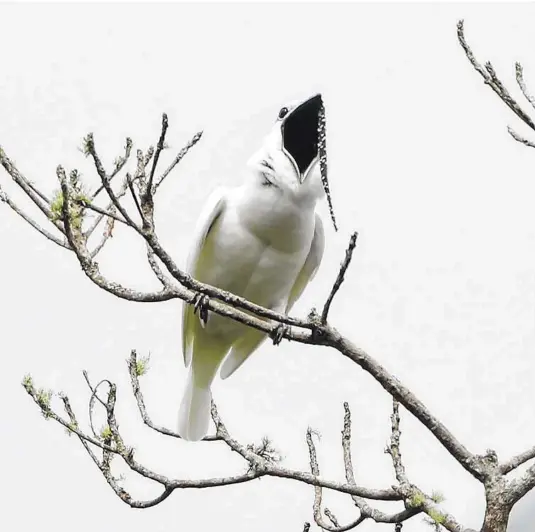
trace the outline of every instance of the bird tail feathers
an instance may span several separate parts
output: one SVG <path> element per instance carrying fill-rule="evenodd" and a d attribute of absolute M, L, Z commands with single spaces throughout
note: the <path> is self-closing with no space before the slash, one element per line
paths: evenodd
<path fill-rule="evenodd" d="M 190 441 L 198 441 L 205 437 L 208 431 L 210 418 L 211 400 L 212 396 L 211 391 L 209 386 L 200 386 L 195 383 L 193 371 L 193 367 L 191 367 L 182 401 L 180 406 L 178 418 L 178 433 L 184 439 Z"/>

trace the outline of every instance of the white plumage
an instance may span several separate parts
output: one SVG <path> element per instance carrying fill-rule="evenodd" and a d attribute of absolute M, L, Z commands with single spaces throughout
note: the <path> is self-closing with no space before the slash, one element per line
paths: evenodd
<path fill-rule="evenodd" d="M 187 272 L 200 281 L 234 293 L 264 307 L 283 313 L 288 312 L 315 274 L 322 258 L 324 247 L 323 223 L 315 211 L 316 203 L 323 193 L 318 167 L 318 117 L 322 97 L 317 95 L 297 105 L 281 109 L 278 120 L 261 148 L 249 161 L 246 179 L 240 187 L 233 189 L 222 189 L 213 193 L 200 216 L 187 266 Z M 209 313 L 207 323 L 201 321 L 191 305 L 184 304 L 182 329 L 184 363 L 191 368 L 179 412 L 178 432 L 185 440 L 200 440 L 207 434 L 210 416 L 211 384 L 220 366 L 222 379 L 231 376 L 267 337 L 264 333 L 213 313 Z"/>

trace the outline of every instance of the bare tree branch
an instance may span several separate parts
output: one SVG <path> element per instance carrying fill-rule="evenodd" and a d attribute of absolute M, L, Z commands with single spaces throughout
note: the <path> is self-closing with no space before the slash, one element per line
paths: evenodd
<path fill-rule="evenodd" d="M 535 124 L 529 115 L 525 112 L 511 95 L 497 76 L 491 63 L 487 62 L 484 67 L 478 62 L 466 41 L 464 34 L 464 21 L 460 20 L 457 25 L 457 31 L 458 39 L 467 57 L 474 68 L 483 78 L 486 84 L 490 86 L 492 89 L 509 108 L 528 126 L 535 131 Z"/>
<path fill-rule="evenodd" d="M 322 495 L 322 487 L 316 485 L 314 490 L 315 494 L 314 498 L 313 509 L 314 520 L 319 527 L 329 532 L 344 532 L 354 528 L 364 521 L 364 517 L 360 516 L 352 522 L 344 526 L 340 526 L 337 520 L 331 512 L 327 509 L 325 509 L 325 514 L 330 520 L 332 524 L 327 523 L 323 518 L 321 511 Z M 316 477 L 319 477 L 320 473 L 317 461 L 317 456 L 315 446 L 312 437 L 313 432 L 309 427 L 307 430 L 306 439 L 309 452 L 310 466 L 312 474 Z"/>
<path fill-rule="evenodd" d="M 364 498 L 356 496 L 352 496 L 355 505 L 360 511 L 362 520 L 369 518 L 378 523 L 391 523 L 391 524 L 404 522 L 420 512 L 418 508 L 412 509 L 408 509 L 392 514 L 387 514 L 372 507 L 368 503 Z M 351 414 L 348 402 L 344 402 L 344 424 L 342 434 L 342 441 L 343 457 L 346 479 L 349 484 L 354 485 L 355 481 L 351 452 Z"/>
<path fill-rule="evenodd" d="M 439 419 L 434 416 L 416 396 L 397 379 L 391 375 L 377 362 L 364 351 L 353 344 L 332 328 L 324 328 L 322 336 L 322 344 L 333 347 L 356 363 L 367 372 L 391 395 L 419 420 L 466 470 L 481 482 L 485 476 L 485 471 L 478 458 L 467 450 L 444 425 Z"/>
<path fill-rule="evenodd" d="M 385 451 L 391 456 L 396 477 L 408 511 L 416 509 L 425 512 L 432 522 L 442 526 L 442 527 L 451 532 L 476 532 L 471 529 L 465 528 L 454 519 L 454 517 L 438 508 L 433 499 L 409 481 L 405 468 L 402 461 L 400 446 L 400 438 L 401 434 L 400 427 L 399 404 L 394 398 L 393 403 L 393 409 L 391 417 L 391 431 L 390 444 Z"/>
<path fill-rule="evenodd" d="M 382 490 L 372 489 L 326 480 L 305 472 L 291 470 L 269 462 L 258 456 L 245 446 L 239 443 L 230 436 L 226 428 L 219 417 L 215 404 L 212 404 L 212 419 L 216 425 L 217 433 L 233 451 L 239 454 L 252 465 L 255 470 L 261 471 L 264 475 L 291 479 L 315 486 L 319 486 L 337 491 L 343 493 L 358 495 L 369 499 L 390 501 L 395 500 L 400 500 L 400 496 L 393 489 Z"/>

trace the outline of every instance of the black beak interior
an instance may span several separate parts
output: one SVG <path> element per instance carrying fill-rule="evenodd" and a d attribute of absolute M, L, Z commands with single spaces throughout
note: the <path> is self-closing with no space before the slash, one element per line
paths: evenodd
<path fill-rule="evenodd" d="M 316 95 L 303 103 L 289 114 L 283 123 L 282 130 L 283 145 L 285 150 L 293 157 L 302 176 L 307 169 L 318 154 L 318 118 L 322 103 L 321 95 Z"/>

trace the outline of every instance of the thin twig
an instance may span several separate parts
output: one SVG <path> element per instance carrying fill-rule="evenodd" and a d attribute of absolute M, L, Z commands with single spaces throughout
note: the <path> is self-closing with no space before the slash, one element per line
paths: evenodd
<path fill-rule="evenodd" d="M 105 228 L 102 234 L 101 239 L 99 242 L 90 253 L 90 259 L 94 259 L 96 256 L 103 248 L 109 239 L 112 235 L 113 230 L 114 226 L 114 219 L 108 216 Z"/>
<path fill-rule="evenodd" d="M 324 511 L 325 516 L 330 520 L 333 526 L 334 527 L 339 530 L 340 526 L 337 518 L 336 517 L 329 508 L 325 508 Z"/>
<path fill-rule="evenodd" d="M 507 128 L 508 132 L 516 141 L 521 143 L 529 147 L 535 148 L 535 143 L 525 138 L 520 135 L 514 130 L 509 126 Z"/>
<path fill-rule="evenodd" d="M 145 425 L 158 432 L 165 435 L 180 439 L 180 435 L 177 433 L 159 425 L 155 424 L 149 416 L 147 412 L 142 392 L 141 391 L 137 369 L 137 354 L 135 350 L 132 350 L 129 360 L 127 362 L 131 381 L 132 389 L 142 419 Z M 222 438 L 218 436 L 215 435 L 211 436 L 206 436 L 202 441 L 220 441 Z"/>
<path fill-rule="evenodd" d="M 332 524 L 327 523 L 323 518 L 321 511 L 322 495 L 322 487 L 316 485 L 314 490 L 315 494 L 314 498 L 313 509 L 314 520 L 319 527 L 329 532 L 344 532 L 354 528 L 364 521 L 361 515 L 355 520 L 344 526 L 340 526 L 334 515 L 327 509 L 325 509 L 325 515 L 328 517 Z M 312 473 L 315 477 L 319 477 L 320 472 L 317 460 L 317 455 L 314 443 L 312 438 L 313 432 L 309 427 L 306 434 L 306 438 L 309 454 L 310 468 Z"/>
<path fill-rule="evenodd" d="M 231 437 L 219 417 L 214 403 L 212 403 L 212 418 L 216 426 L 217 433 L 231 449 L 239 454 L 253 466 L 255 470 L 261 471 L 263 475 L 290 479 L 307 484 L 337 491 L 341 493 L 353 494 L 374 500 L 393 501 L 401 500 L 403 498 L 393 489 L 388 489 L 384 490 L 367 488 L 355 485 L 327 480 L 310 473 L 293 470 L 282 467 L 278 464 L 267 462 Z"/>
<path fill-rule="evenodd" d="M 92 157 L 98 174 L 101 180 L 101 182 L 109 197 L 115 207 L 123 217 L 126 223 L 140 232 L 139 228 L 132 219 L 126 210 L 119 201 L 117 196 L 111 187 L 108 176 L 107 176 L 100 159 L 96 151 L 93 135 L 90 132 L 86 137 L 86 146 L 87 150 Z"/>
<path fill-rule="evenodd" d="M 115 164 L 115 167 L 113 171 L 109 176 L 108 180 L 111 181 L 124 167 L 130 156 L 133 144 L 131 138 L 127 137 L 125 147 L 125 152 L 124 156 L 118 158 Z M 93 201 L 97 196 L 104 188 L 102 183 L 97 189 L 91 196 L 91 201 Z"/>
<path fill-rule="evenodd" d="M 127 173 L 126 177 L 128 185 L 130 192 L 135 204 L 142 221 L 142 223 L 145 227 L 146 224 L 145 217 L 134 189 L 133 186 L 131 177 L 129 173 Z"/>
<path fill-rule="evenodd" d="M 356 506 L 360 511 L 360 517 L 362 521 L 369 518 L 378 523 L 385 523 L 390 524 L 404 522 L 420 512 L 420 509 L 408 509 L 392 514 L 388 514 L 370 506 L 364 498 L 354 495 L 353 494 L 352 498 Z M 354 467 L 353 467 L 351 451 L 351 413 L 348 402 L 344 402 L 344 421 L 342 433 L 342 439 L 343 459 L 346 478 L 349 484 L 355 485 Z"/>
<path fill-rule="evenodd" d="M 52 212 L 47 202 L 42 199 L 47 197 L 40 192 L 36 192 L 37 188 L 20 172 L 14 164 L 7 156 L 0 146 L 0 163 L 18 186 L 20 187 L 36 206 L 59 231 L 64 234 L 64 229 L 61 223 L 54 219 Z"/>
<path fill-rule="evenodd" d="M 181 149 L 173 161 L 167 169 L 163 173 L 157 181 L 155 181 L 153 188 L 153 195 L 165 179 L 175 167 L 189 151 L 201 138 L 203 133 L 202 130 L 194 135 L 190 141 Z"/>
<path fill-rule="evenodd" d="M 67 242 L 58 238 L 43 228 L 29 216 L 22 211 L 0 187 L 0 202 L 4 202 L 6 204 L 17 214 L 31 226 L 46 238 L 59 246 L 64 248 L 70 250 L 70 248 Z"/>
<path fill-rule="evenodd" d="M 519 86 L 523 94 L 530 104 L 535 108 L 535 99 L 529 92 L 525 83 L 523 75 L 523 69 L 522 65 L 518 62 L 516 62 L 515 65 L 516 79 Z"/>
<path fill-rule="evenodd" d="M 344 260 L 341 264 L 339 272 L 329 295 L 325 303 L 321 317 L 321 324 L 326 324 L 328 315 L 333 299 L 343 283 L 345 274 L 350 264 L 354 250 L 356 246 L 356 241 L 358 237 L 358 233 L 354 232 L 351 236 Z"/>
<path fill-rule="evenodd" d="M 81 204 L 85 208 L 93 211 L 103 216 L 111 218 L 126 225 L 129 225 L 124 219 L 117 215 L 112 211 L 103 209 L 97 206 L 87 202 L 83 200 L 77 200 L 77 202 Z"/>
<path fill-rule="evenodd" d="M 103 384 L 107 384 L 110 389 L 112 384 L 108 379 L 101 380 L 94 388 L 89 379 L 87 371 L 83 370 L 83 375 L 89 388 L 91 392 L 91 396 L 88 405 L 88 415 L 90 426 L 94 436 L 98 439 L 99 435 L 95 430 L 93 420 L 94 406 L 95 400 L 98 400 L 103 407 L 107 408 L 107 404 L 98 396 L 98 391 L 99 387 Z"/>
<path fill-rule="evenodd" d="M 160 282 L 164 287 L 171 287 L 171 280 L 164 274 L 157 261 L 154 253 L 147 244 L 147 259 L 151 268 L 156 276 Z"/>
<path fill-rule="evenodd" d="M 100 216 L 96 218 L 92 226 L 91 225 L 85 233 L 86 238 L 89 238 L 96 228 L 101 222 L 105 215 L 101 214 Z M 120 189 L 116 194 L 116 199 L 121 199 L 125 195 L 128 190 L 128 182 L 125 178 Z M 112 212 L 115 210 L 114 203 L 110 201 L 104 210 L 107 212 Z"/>
<path fill-rule="evenodd" d="M 149 178 L 146 188 L 145 193 L 143 200 L 148 202 L 151 198 L 153 193 L 153 183 L 155 171 L 159 160 L 160 155 L 165 146 L 165 138 L 168 127 L 168 119 L 167 114 L 164 113 L 162 116 L 162 127 L 160 137 L 157 145 Z"/>

